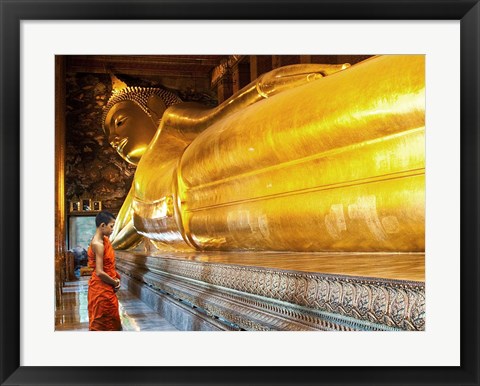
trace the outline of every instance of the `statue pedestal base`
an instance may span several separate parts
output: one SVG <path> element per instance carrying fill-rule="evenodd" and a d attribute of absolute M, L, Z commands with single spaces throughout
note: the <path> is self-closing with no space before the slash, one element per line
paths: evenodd
<path fill-rule="evenodd" d="M 347 330 L 425 330 L 425 318 L 424 254 L 306 254 L 253 252 L 245 253 L 205 253 L 159 252 L 154 256 L 117 250 L 117 268 L 123 275 L 122 279 L 129 289 L 180 330 Z"/>

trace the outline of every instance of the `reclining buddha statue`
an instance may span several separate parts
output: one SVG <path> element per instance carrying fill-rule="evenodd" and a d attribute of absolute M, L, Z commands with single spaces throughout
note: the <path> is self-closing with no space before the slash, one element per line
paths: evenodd
<path fill-rule="evenodd" d="M 423 252 L 425 247 L 425 94 L 424 55 L 387 55 L 373 57 L 354 65 L 301 64 L 278 68 L 261 76 L 215 108 L 208 108 L 192 103 L 182 102 L 172 94 L 158 89 L 126 88 L 113 94 L 104 111 L 103 127 L 112 145 L 123 158 L 137 166 L 132 187 L 118 215 L 112 242 L 116 249 L 132 249 L 145 236 L 159 249 L 215 251 L 382 252 Z"/>

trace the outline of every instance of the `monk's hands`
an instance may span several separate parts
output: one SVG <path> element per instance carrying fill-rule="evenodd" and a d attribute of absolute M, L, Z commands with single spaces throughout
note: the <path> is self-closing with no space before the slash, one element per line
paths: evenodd
<path fill-rule="evenodd" d="M 114 279 L 116 283 L 116 285 L 114 287 L 114 291 L 116 292 L 120 289 L 121 285 L 120 279 Z"/>

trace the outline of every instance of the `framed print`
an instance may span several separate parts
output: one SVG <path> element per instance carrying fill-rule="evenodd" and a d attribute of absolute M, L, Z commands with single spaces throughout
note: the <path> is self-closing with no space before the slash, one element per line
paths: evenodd
<path fill-rule="evenodd" d="M 90 199 L 82 199 L 82 205 L 81 210 L 84 211 L 91 211 L 92 209 L 92 200 Z"/>
<path fill-rule="evenodd" d="M 74 200 L 70 202 L 70 212 L 76 212 L 80 211 L 81 206 L 80 201 L 76 200 Z"/>
<path fill-rule="evenodd" d="M 478 259 L 479 132 L 480 6 L 477 1 L 362 1 L 346 3 L 319 0 L 295 2 L 195 2 L 129 1 L 116 4 L 107 1 L 17 2 L 1 0 L 1 168 L 1 352 L 0 381 L 2 385 L 35 384 L 148 384 L 171 385 L 220 384 L 296 385 L 309 384 L 479 384 Z M 101 333 L 55 331 L 51 316 L 54 305 L 55 259 L 66 252 L 64 237 L 70 211 L 98 211 L 109 207 L 106 198 L 88 190 L 94 200 L 83 196 L 71 203 L 65 199 L 63 180 L 55 180 L 58 171 L 64 172 L 66 160 L 54 150 L 65 146 L 65 138 L 54 130 L 59 123 L 65 124 L 65 114 L 56 108 L 55 100 L 66 100 L 66 91 L 59 81 L 66 73 L 54 72 L 65 55 L 244 54 L 289 54 L 400 54 L 425 55 L 426 68 L 426 277 L 426 331 L 392 332 L 248 332 L 216 333 L 200 331 L 157 333 L 153 331 Z M 175 205 L 171 199 L 157 211 L 171 214 Z M 395 220 L 388 217 L 383 226 L 395 229 Z M 81 105 L 83 98 L 80 90 L 76 101 Z"/>
<path fill-rule="evenodd" d="M 92 205 L 93 211 L 101 211 L 102 209 L 102 202 L 97 200 L 94 200 Z"/>

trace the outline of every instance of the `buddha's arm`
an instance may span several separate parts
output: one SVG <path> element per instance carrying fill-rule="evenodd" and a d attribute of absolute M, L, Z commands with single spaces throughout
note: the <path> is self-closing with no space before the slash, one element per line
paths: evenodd
<path fill-rule="evenodd" d="M 246 86 L 212 110 L 193 103 L 184 103 L 175 105 L 167 109 L 162 119 L 162 131 L 172 130 L 179 136 L 183 136 L 189 143 L 198 134 L 214 123 L 259 101 L 293 88 L 298 87 L 348 68 L 351 64 L 303 64 L 291 65 L 278 68 L 264 74 Z"/>
<path fill-rule="evenodd" d="M 270 97 L 283 91 L 294 88 L 335 73 L 350 67 L 350 64 L 347 63 L 336 65 L 328 64 L 300 64 L 281 67 L 264 74 L 255 81 L 256 90 L 259 95 L 264 98 Z"/>
<path fill-rule="evenodd" d="M 348 68 L 350 64 L 298 64 L 278 68 L 262 75 L 215 108 L 211 109 L 195 103 L 183 103 L 174 105 L 168 108 L 163 115 L 161 124 L 149 147 L 149 152 L 161 153 L 161 159 L 167 161 L 178 158 L 185 148 L 202 132 L 213 124 L 263 99 L 271 97 L 284 91 L 298 87 Z M 155 160 L 156 164 L 162 161 L 156 155 Z"/>

